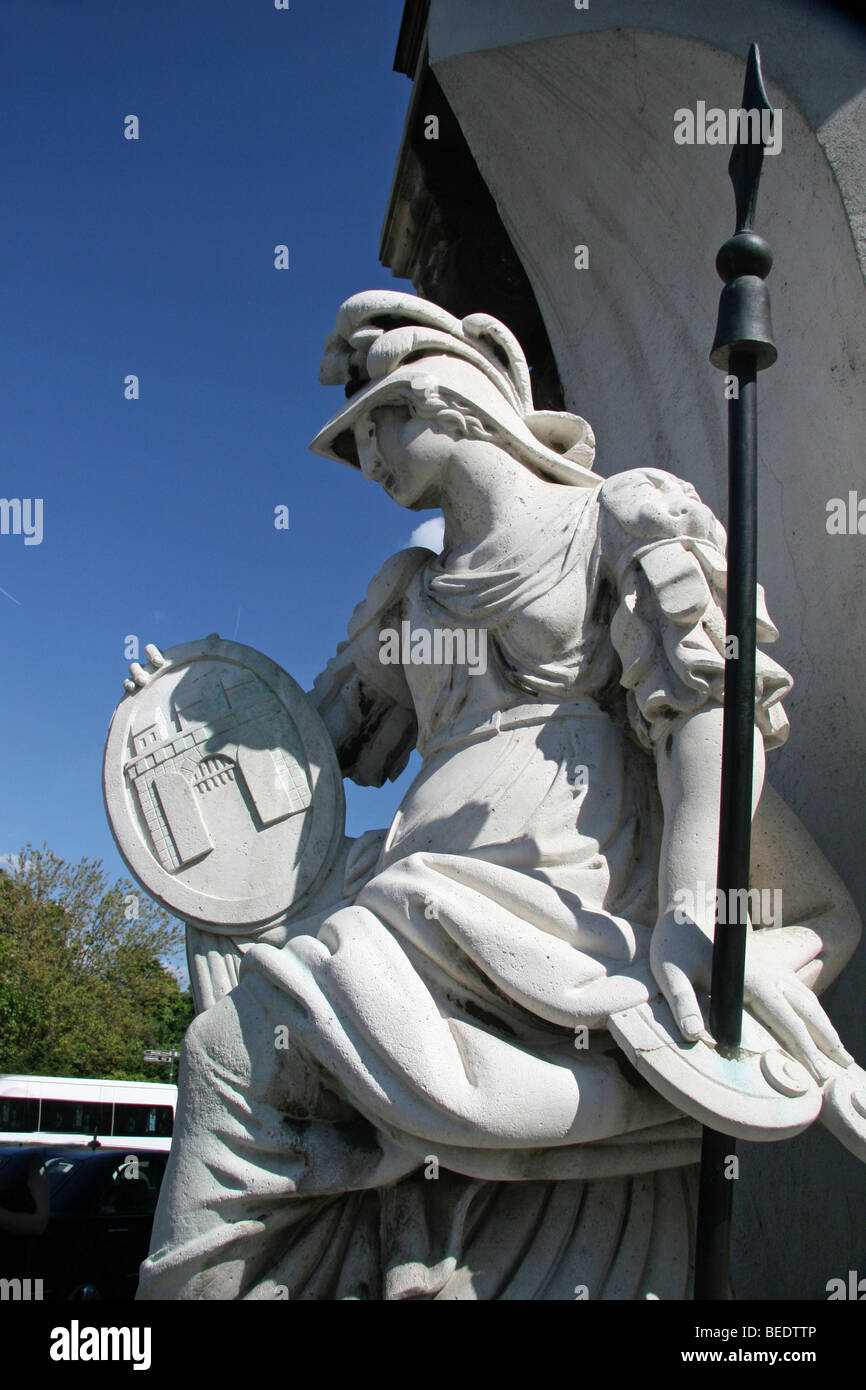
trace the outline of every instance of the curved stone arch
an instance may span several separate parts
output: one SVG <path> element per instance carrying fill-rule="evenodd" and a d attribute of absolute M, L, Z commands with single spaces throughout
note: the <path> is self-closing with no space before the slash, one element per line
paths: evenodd
<path fill-rule="evenodd" d="M 704 99 L 708 106 L 738 107 L 748 44 L 760 42 L 769 100 L 783 111 L 783 153 L 766 159 L 756 223 L 775 253 L 769 281 L 780 361 L 760 378 L 760 577 L 782 636 L 773 655 L 795 675 L 789 747 L 769 762 L 768 775 L 838 869 L 866 917 L 866 862 L 852 828 L 866 820 L 866 796 L 859 771 L 866 760 L 866 730 L 860 714 L 866 677 L 866 621 L 862 601 L 866 536 L 827 534 L 829 500 L 865 494 L 866 406 L 861 385 L 866 370 L 866 53 L 863 32 L 828 6 L 803 0 L 733 0 L 729 3 L 617 0 L 578 11 L 562 1 L 430 0 L 426 67 L 421 25 L 403 48 L 402 70 L 415 72 L 417 96 L 429 70 L 439 83 L 528 279 L 550 341 L 567 408 L 589 419 L 598 437 L 597 467 L 604 475 L 651 463 L 688 478 L 723 519 L 726 507 L 726 412 L 722 376 L 708 364 L 720 288 L 713 257 L 734 226 L 726 147 L 682 147 L 673 142 L 674 112 Z M 743 1296 L 803 1297 L 805 1269 L 814 1298 L 866 1237 L 864 1217 L 852 1231 L 850 1211 L 863 1212 L 861 1174 L 849 1156 L 829 1151 L 827 1137 L 812 1132 L 789 1146 L 753 1152 L 740 1187 L 752 1205 L 741 1204 L 739 1289 Z M 410 136 L 424 103 L 411 106 L 384 242 L 387 263 L 408 266 L 415 177 L 405 171 L 424 145 Z M 855 962 L 833 991 L 832 1014 L 861 1057 L 866 1051 L 862 967 Z M 791 1233 L 797 1250 L 770 1248 L 758 1223 L 777 1228 L 786 1215 L 777 1193 L 796 1186 L 805 1211 L 822 1211 L 822 1218 Z M 589 270 L 574 269 L 572 251 L 578 242 L 589 245 Z M 831 1161 L 839 1178 L 828 1195 L 825 1174 Z M 427 181 L 447 198 L 447 182 Z M 426 159 L 440 157 L 432 141 Z"/>

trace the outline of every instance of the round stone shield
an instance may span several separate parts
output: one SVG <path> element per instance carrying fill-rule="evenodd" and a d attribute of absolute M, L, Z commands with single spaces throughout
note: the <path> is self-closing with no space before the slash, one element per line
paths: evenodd
<path fill-rule="evenodd" d="M 806 1071 L 747 1010 L 743 1012 L 742 1045 L 735 1060 L 724 1057 L 706 1041 L 687 1042 L 679 1032 L 665 1000 L 658 998 L 610 1016 L 608 1029 L 640 1075 L 677 1108 L 703 1124 L 722 1133 L 747 1140 L 764 1141 L 786 1138 L 800 1133 L 817 1118 L 822 1106 L 822 1091 Z M 704 1013 L 707 1017 L 709 999 L 700 998 Z"/>
<path fill-rule="evenodd" d="M 145 890 L 179 918 L 229 933 L 273 922 L 299 906 L 326 873 L 342 840 L 345 808 L 342 780 L 333 744 L 311 701 L 286 672 L 253 648 L 213 636 L 160 653 L 150 647 L 151 667 L 146 673 L 135 667 L 137 686 L 118 704 L 108 733 L 102 780 L 109 822 L 122 857 Z"/>

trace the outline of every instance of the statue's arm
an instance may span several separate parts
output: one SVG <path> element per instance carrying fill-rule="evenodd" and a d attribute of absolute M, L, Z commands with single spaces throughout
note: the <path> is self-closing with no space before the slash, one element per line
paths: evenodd
<path fill-rule="evenodd" d="M 771 940 L 794 959 L 811 950 L 809 962 L 796 968 L 802 980 L 817 993 L 823 992 L 839 975 L 852 956 L 860 940 L 862 925 L 856 904 L 840 878 L 794 811 L 788 806 L 770 784 L 765 782 L 752 833 L 751 886 L 761 891 L 781 888 L 783 925 L 765 928 L 767 946 Z"/>
<path fill-rule="evenodd" d="M 680 1029 L 686 1037 L 699 1037 L 704 1029 L 695 989 L 709 991 L 715 923 L 714 902 L 705 891 L 715 887 L 717 866 L 723 708 L 714 704 L 702 708 L 676 724 L 656 751 L 657 778 L 664 820 L 658 875 L 658 917 L 652 940 L 651 961 L 653 972 L 666 997 Z M 753 811 L 762 786 L 764 769 L 763 741 L 756 730 Z"/>
<path fill-rule="evenodd" d="M 417 725 L 413 703 L 402 666 L 382 662 L 382 633 L 393 628 L 399 632 L 406 589 L 421 565 L 431 558 L 432 552 L 420 547 L 402 551 L 391 557 L 373 579 L 362 602 L 356 608 L 348 626 L 348 636 L 317 678 L 309 694 L 331 736 L 343 774 L 360 785 L 382 786 L 387 779 L 394 780 L 405 767 L 417 737 Z"/>
<path fill-rule="evenodd" d="M 850 894 L 799 818 L 764 779 L 764 744 L 756 728 L 754 750 L 753 814 L 750 885 L 770 907 L 772 924 L 758 922 L 762 951 L 772 950 L 779 965 L 798 972 L 800 979 L 816 992 L 823 992 L 838 976 L 855 951 L 861 935 L 860 915 Z M 659 785 L 666 816 L 659 875 L 659 901 L 662 912 L 672 910 L 678 890 L 690 889 L 693 897 L 698 880 L 715 888 L 720 793 L 722 710 L 711 706 L 690 717 L 673 736 L 669 749 L 661 749 L 657 760 Z M 712 939 L 715 923 L 705 909 L 701 922 L 703 933 Z"/>
<path fill-rule="evenodd" d="M 699 1037 L 704 1028 L 697 993 L 710 991 L 720 803 L 724 675 L 728 658 L 724 617 L 726 573 L 724 530 L 688 484 L 658 470 L 642 469 L 609 478 L 600 491 L 601 570 L 606 570 L 617 599 L 610 635 L 620 658 L 632 733 L 655 760 L 664 820 L 658 875 L 659 915 L 651 938 L 651 970 L 685 1038 Z M 781 893 L 783 926 L 749 931 L 744 998 L 757 1017 L 819 1077 L 828 1076 L 827 1057 L 846 1065 L 851 1061 L 810 986 L 821 980 L 822 987 L 838 973 L 853 948 L 859 928 L 850 898 L 796 819 L 771 793 L 755 824 L 753 885 Z M 756 676 L 753 814 L 762 795 L 765 751 L 784 743 L 788 724 L 780 703 L 792 684 L 790 676 L 758 646 Z M 757 641 L 772 642 L 777 636 L 758 588 Z"/>
<path fill-rule="evenodd" d="M 749 931 L 744 999 L 777 1037 L 808 1065 L 821 1081 L 831 1074 L 827 1058 L 847 1067 L 851 1060 L 809 985 L 827 970 L 827 983 L 839 971 L 856 943 L 858 924 L 849 896 L 797 820 L 771 794 L 766 818 L 758 821 L 753 853 L 761 866 L 752 885 L 781 891 L 785 925 Z M 651 961 L 653 972 L 685 1037 L 695 1038 L 704 1030 L 695 990 L 710 991 L 715 903 L 702 892 L 701 886 L 714 887 L 717 863 L 723 709 L 715 705 L 704 707 L 678 724 L 657 752 L 658 783 L 664 814 L 664 830 L 659 865 L 659 916 L 652 936 Z M 753 808 L 761 794 L 764 778 L 763 738 L 756 729 Z M 785 876 L 798 853 L 809 853 L 790 881 Z M 795 908 L 807 915 L 804 922 L 794 915 Z M 821 876 L 809 885 L 810 872 Z"/>

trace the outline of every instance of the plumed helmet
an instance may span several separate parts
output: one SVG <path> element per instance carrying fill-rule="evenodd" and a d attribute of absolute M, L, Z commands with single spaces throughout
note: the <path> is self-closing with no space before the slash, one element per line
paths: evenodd
<path fill-rule="evenodd" d="M 595 487 L 603 480 L 591 470 L 596 446 L 592 429 L 584 419 L 568 412 L 534 411 L 528 365 L 517 339 L 503 323 L 487 314 L 472 314 L 460 320 L 431 302 L 405 292 L 382 290 L 361 292 L 345 301 L 338 312 L 335 331 L 328 336 L 319 379 L 323 384 L 344 385 L 348 400 L 312 441 L 310 448 L 320 455 L 359 467 L 353 426 L 379 404 L 417 393 L 462 405 L 492 425 L 523 463 L 560 483 Z"/>

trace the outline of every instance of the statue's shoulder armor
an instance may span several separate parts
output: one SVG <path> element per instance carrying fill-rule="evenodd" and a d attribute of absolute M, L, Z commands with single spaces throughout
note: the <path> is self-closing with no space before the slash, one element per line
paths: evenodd
<path fill-rule="evenodd" d="M 604 481 L 599 491 L 599 505 L 602 519 L 610 518 L 629 536 L 647 541 L 688 536 L 709 541 L 723 550 L 725 538 L 723 530 L 692 484 L 674 474 L 658 468 L 641 467 L 613 475 Z"/>

